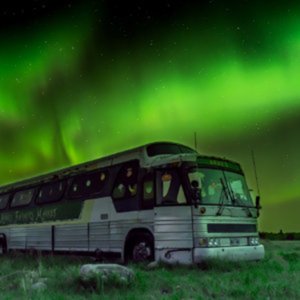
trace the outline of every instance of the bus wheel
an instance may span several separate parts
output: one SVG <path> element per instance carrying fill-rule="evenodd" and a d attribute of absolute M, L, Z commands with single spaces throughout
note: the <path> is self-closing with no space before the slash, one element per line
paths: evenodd
<path fill-rule="evenodd" d="M 148 262 L 153 260 L 154 258 L 154 251 L 153 238 L 148 234 L 137 234 L 139 235 L 135 235 L 132 241 L 131 246 L 131 250 L 129 254 L 130 255 L 130 259 L 134 262 Z"/>

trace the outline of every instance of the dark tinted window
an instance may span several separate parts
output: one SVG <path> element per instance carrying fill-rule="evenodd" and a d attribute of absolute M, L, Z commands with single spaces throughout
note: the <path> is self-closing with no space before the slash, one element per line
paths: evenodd
<path fill-rule="evenodd" d="M 15 207 L 28 205 L 31 201 L 33 197 L 34 193 L 34 189 L 28 189 L 26 190 L 20 191 L 16 193 L 15 194 L 11 202 L 11 207 Z"/>
<path fill-rule="evenodd" d="M 172 154 L 191 153 L 196 153 L 194 150 L 188 147 L 182 145 L 163 143 L 159 144 L 154 144 L 147 147 L 147 152 L 148 156 L 152 156 L 164 154 Z"/>
<path fill-rule="evenodd" d="M 135 196 L 137 192 L 137 188 L 138 166 L 138 162 L 133 162 L 127 164 L 123 166 L 119 172 L 116 180 L 114 186 L 112 194 L 113 198 L 117 199 L 128 198 Z"/>
<path fill-rule="evenodd" d="M 58 182 L 51 183 L 44 185 L 41 187 L 37 196 L 36 201 L 38 203 L 46 203 L 53 202 L 57 201 L 61 199 L 64 193 L 66 185 L 66 183 L 62 181 L 58 181 Z"/>
<path fill-rule="evenodd" d="M 2 209 L 6 208 L 9 198 L 10 195 L 8 194 L 2 194 L 4 195 L 0 195 L 0 209 Z"/>
<path fill-rule="evenodd" d="M 87 196 L 96 194 L 100 193 L 103 189 L 106 182 L 107 182 L 108 176 L 108 172 L 106 171 L 99 171 L 91 173 L 76 176 L 73 180 L 69 190 L 69 197 L 74 198 Z"/>
<path fill-rule="evenodd" d="M 157 204 L 161 205 L 176 204 L 186 204 L 187 202 L 183 188 L 180 175 L 176 169 L 169 169 L 171 170 L 166 170 L 159 172 L 158 173 L 158 189 L 159 191 L 157 199 Z"/>

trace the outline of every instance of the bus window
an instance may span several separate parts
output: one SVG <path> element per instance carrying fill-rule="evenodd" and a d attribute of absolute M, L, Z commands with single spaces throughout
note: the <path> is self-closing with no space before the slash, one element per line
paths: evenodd
<path fill-rule="evenodd" d="M 137 163 L 129 163 L 131 164 L 127 164 L 121 168 L 115 182 L 113 190 L 112 195 L 114 199 L 118 199 L 134 197 L 137 193 L 137 184 L 138 168 Z"/>
<path fill-rule="evenodd" d="M 33 197 L 34 191 L 34 189 L 30 189 L 26 190 L 20 191 L 16 193 L 15 194 L 11 202 L 11 207 L 15 207 L 28 205 L 31 201 Z"/>
<path fill-rule="evenodd" d="M 149 145 L 147 148 L 147 152 L 148 156 L 152 157 L 157 155 L 166 154 L 172 154 L 191 153 L 197 153 L 196 151 L 186 146 L 177 144 L 167 143 L 154 143 L 156 144 Z"/>
<path fill-rule="evenodd" d="M 177 197 L 177 203 L 182 204 L 188 203 L 187 202 L 183 189 L 182 185 L 180 185 L 179 191 Z"/>
<path fill-rule="evenodd" d="M 0 209 L 3 209 L 7 207 L 7 205 L 9 198 L 10 195 L 8 194 L 2 194 L 4 195 L 0 195 Z"/>
<path fill-rule="evenodd" d="M 71 198 L 78 198 L 91 195 L 97 194 L 101 192 L 108 178 L 108 172 L 103 170 L 99 171 L 87 173 L 86 173 L 78 175 L 74 178 L 72 182 L 68 192 L 68 196 Z"/>
<path fill-rule="evenodd" d="M 158 204 L 183 204 L 187 203 L 187 199 L 186 199 L 181 181 L 179 174 L 176 170 L 170 170 L 166 171 L 159 172 L 159 175 L 160 173 L 158 180 L 160 189 L 159 194 L 157 200 Z"/>
<path fill-rule="evenodd" d="M 66 183 L 62 181 L 58 182 L 50 183 L 46 184 L 41 187 L 39 191 L 36 199 L 36 203 L 40 204 L 54 202 L 60 200 L 62 197 L 63 196 L 66 185 Z"/>
<path fill-rule="evenodd" d="M 142 204 L 142 208 L 146 209 L 149 208 L 153 208 L 154 204 L 154 177 L 153 173 L 150 173 L 145 175 L 143 183 L 143 191 Z"/>

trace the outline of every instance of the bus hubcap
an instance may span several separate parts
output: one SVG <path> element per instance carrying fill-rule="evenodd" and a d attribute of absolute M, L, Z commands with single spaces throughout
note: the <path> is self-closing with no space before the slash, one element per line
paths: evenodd
<path fill-rule="evenodd" d="M 145 261 L 150 258 L 151 254 L 151 250 L 149 244 L 148 246 L 146 242 L 141 242 L 137 244 L 136 244 L 133 249 L 133 259 L 136 261 Z"/>

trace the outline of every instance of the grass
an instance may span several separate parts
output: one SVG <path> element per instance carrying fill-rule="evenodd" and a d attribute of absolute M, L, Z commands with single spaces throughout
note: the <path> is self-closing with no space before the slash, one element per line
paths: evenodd
<path fill-rule="evenodd" d="M 83 283 L 79 276 L 80 264 L 91 263 L 91 259 L 73 256 L 48 256 L 38 257 L 17 253 L 0 257 L 0 299 L 53 299 L 57 300 L 104 299 L 213 299 L 300 299 L 300 241 L 291 242 L 265 241 L 266 257 L 262 262 L 242 262 L 236 263 L 217 261 L 212 261 L 199 267 L 168 266 L 161 266 L 156 269 L 148 270 L 144 265 L 129 265 L 136 272 L 135 280 L 130 284 L 123 284 L 114 278 L 104 282 L 99 279 L 90 284 Z M 47 289 L 38 292 L 31 289 L 31 285 L 40 277 L 45 278 Z"/>

